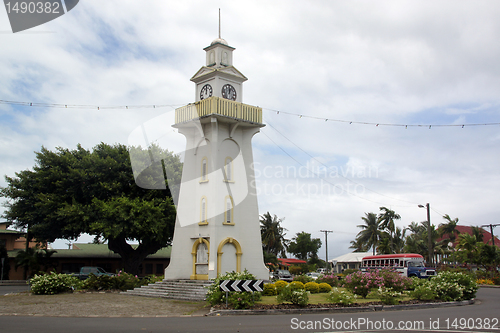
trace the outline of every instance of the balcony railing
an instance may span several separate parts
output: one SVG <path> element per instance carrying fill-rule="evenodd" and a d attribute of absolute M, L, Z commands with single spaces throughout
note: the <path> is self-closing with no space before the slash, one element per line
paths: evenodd
<path fill-rule="evenodd" d="M 175 110 L 175 123 L 177 124 L 213 114 L 224 116 L 240 120 L 261 124 L 262 122 L 262 108 L 257 107 L 244 104 L 217 97 L 212 97 L 201 101 L 181 107 Z"/>

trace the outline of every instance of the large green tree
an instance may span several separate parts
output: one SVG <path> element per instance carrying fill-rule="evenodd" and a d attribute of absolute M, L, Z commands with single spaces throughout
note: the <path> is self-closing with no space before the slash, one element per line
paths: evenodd
<path fill-rule="evenodd" d="M 308 258 L 316 258 L 318 251 L 322 244 L 321 240 L 318 238 L 311 238 L 311 234 L 304 232 L 300 232 L 302 233 L 297 233 L 290 243 L 288 247 L 288 251 L 293 254 L 297 256 L 298 259 L 304 260 L 308 260 Z"/>
<path fill-rule="evenodd" d="M 140 266 L 145 257 L 156 252 L 171 243 L 175 221 L 175 208 L 170 191 L 167 186 L 166 174 L 170 175 L 167 182 L 179 184 L 182 167 L 179 157 L 154 145 L 148 150 L 133 147 L 129 150 L 126 146 L 118 144 L 112 146 L 101 142 L 91 151 L 83 148 L 79 145 L 73 150 L 58 148 L 54 151 L 43 148 L 37 152 L 33 169 L 18 172 L 15 177 L 6 177 L 7 186 L 0 189 L 0 195 L 7 198 L 4 217 L 18 228 L 28 228 L 29 236 L 41 241 L 52 242 L 56 239 L 61 238 L 74 240 L 85 232 L 106 239 L 109 249 L 121 256 L 123 268 L 128 272 L 137 274 Z M 131 164 L 131 155 L 135 162 L 134 174 Z M 139 244 L 132 246 L 133 241 Z"/>

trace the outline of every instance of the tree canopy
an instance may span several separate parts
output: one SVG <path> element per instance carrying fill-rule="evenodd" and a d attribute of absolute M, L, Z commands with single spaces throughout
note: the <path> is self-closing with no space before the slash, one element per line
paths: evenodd
<path fill-rule="evenodd" d="M 0 189 L 0 195 L 7 198 L 6 209 L 3 216 L 18 228 L 27 228 L 29 236 L 41 241 L 52 242 L 56 239 L 61 238 L 74 240 L 85 232 L 107 240 L 109 249 L 122 257 L 123 268 L 128 272 L 136 274 L 144 258 L 171 243 L 175 221 L 175 208 L 172 198 L 173 192 L 149 188 L 168 188 L 165 169 L 169 170 L 170 182 L 179 184 L 182 168 L 179 157 L 154 145 L 148 150 L 133 147 L 129 150 L 126 146 L 118 144 L 112 146 L 107 144 L 101 143 L 89 151 L 79 145 L 73 150 L 58 148 L 53 152 L 43 147 L 36 153 L 34 169 L 17 172 L 15 177 L 6 177 L 7 186 Z M 158 168 L 158 164 L 143 168 L 142 173 L 134 175 L 131 164 L 130 155 L 146 158 L 155 149 L 155 157 L 160 156 L 162 168 Z M 137 246 L 129 245 L 130 240 L 138 242 Z"/>
<path fill-rule="evenodd" d="M 309 258 L 317 258 L 317 253 L 322 244 L 321 240 L 318 238 L 311 238 L 311 233 L 301 232 L 301 233 L 297 233 L 290 243 L 288 247 L 288 251 L 293 254 L 297 256 L 298 259 L 305 260 Z"/>

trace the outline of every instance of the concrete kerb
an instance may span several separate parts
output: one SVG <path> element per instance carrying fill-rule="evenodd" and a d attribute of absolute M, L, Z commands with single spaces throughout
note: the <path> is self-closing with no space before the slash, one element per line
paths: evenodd
<path fill-rule="evenodd" d="M 288 314 L 300 314 L 323 313 L 354 313 L 380 311 L 392 311 L 405 310 L 418 309 L 435 308 L 457 306 L 471 305 L 475 303 L 475 299 L 470 300 L 447 302 L 399 305 L 371 305 L 363 307 L 346 307 L 334 308 L 290 309 L 251 310 L 215 310 L 212 308 L 210 312 L 205 316 L 218 316 L 241 315 L 265 315 Z"/>

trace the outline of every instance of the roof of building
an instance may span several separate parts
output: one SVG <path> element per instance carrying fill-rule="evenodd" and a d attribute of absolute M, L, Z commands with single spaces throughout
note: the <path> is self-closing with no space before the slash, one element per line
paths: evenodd
<path fill-rule="evenodd" d="M 278 262 L 279 261 L 281 265 L 286 266 L 296 265 L 299 264 L 303 264 L 307 263 L 306 261 L 297 259 L 289 258 L 278 258 Z"/>
<path fill-rule="evenodd" d="M 13 230 L 0 229 L 0 234 L 9 234 L 24 235 L 24 232 Z"/>
<path fill-rule="evenodd" d="M 454 228 L 459 232 L 459 234 L 466 233 L 470 235 L 473 235 L 472 226 L 464 226 L 458 225 Z M 490 232 L 486 230 L 481 228 L 483 236 L 483 243 L 490 245 L 491 245 L 491 240 L 492 236 Z M 500 241 L 498 237 L 494 237 L 494 243 L 495 245 L 500 247 Z M 458 241 L 458 235 L 457 235 L 455 243 L 455 247 Z M 438 241 L 442 240 L 445 237 L 439 237 Z"/>
<path fill-rule="evenodd" d="M 361 262 L 364 257 L 372 255 L 372 252 L 351 252 L 353 253 L 348 253 L 335 258 L 328 261 L 334 264 L 338 262 L 342 263 L 357 262 Z"/>
<path fill-rule="evenodd" d="M 53 249 L 57 252 L 52 255 L 52 257 L 57 258 L 117 258 L 117 259 L 121 258 L 120 256 L 109 249 L 107 244 L 94 244 L 74 243 L 72 249 Z M 170 258 L 171 247 L 166 247 L 161 249 L 154 254 L 147 256 L 148 259 L 161 259 Z M 139 245 L 131 245 L 135 248 Z"/>

